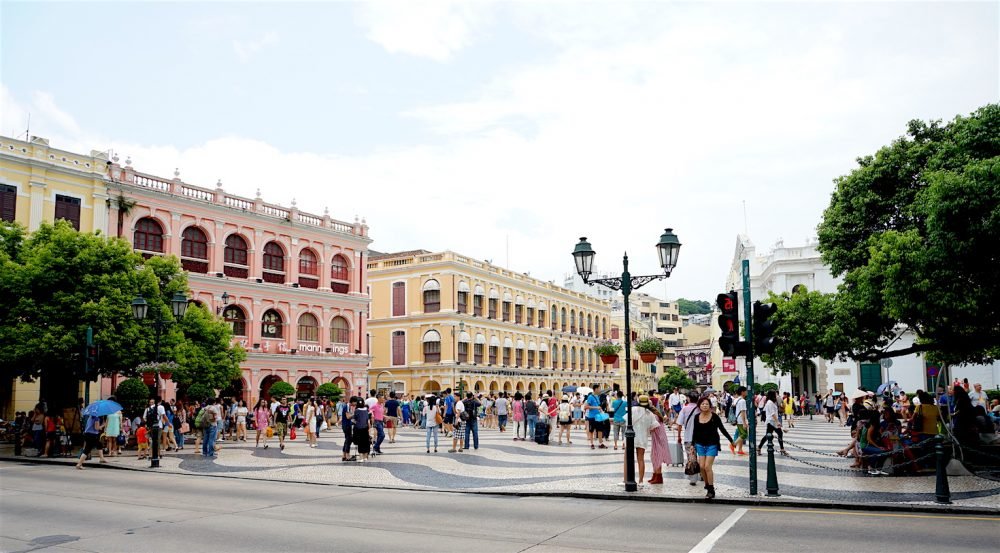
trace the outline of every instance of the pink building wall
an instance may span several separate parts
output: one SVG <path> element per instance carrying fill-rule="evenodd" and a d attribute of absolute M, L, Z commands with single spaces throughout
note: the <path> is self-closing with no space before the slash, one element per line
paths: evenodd
<path fill-rule="evenodd" d="M 188 271 L 190 297 L 221 317 L 225 308 L 223 293 L 228 296 L 228 306 L 239 306 L 245 315 L 245 335 L 234 338 L 247 350 L 247 359 L 242 366 L 243 399 L 254 403 L 276 377 L 295 386 L 310 376 L 316 385 L 333 381 L 354 394 L 366 389 L 369 358 L 366 323 L 370 300 L 367 294 L 367 268 L 368 226 L 362 222 L 346 223 L 300 211 L 293 202 L 291 209 L 264 202 L 260 197 L 249 199 L 226 193 L 219 184 L 214 190 L 187 184 L 177 178 L 169 180 L 137 172 L 128 163 L 123 167 L 114 162 L 109 167 L 110 212 L 108 234 L 118 235 L 119 215 L 115 199 L 121 194 L 137 203 L 123 218 L 121 236 L 136 247 L 136 227 L 144 220 L 155 220 L 162 234 L 162 253 L 137 247 L 146 255 L 164 254 L 177 256 Z M 183 251 L 185 231 L 194 226 L 206 236 L 206 254 L 203 258 L 182 256 L 194 250 Z M 226 263 L 226 239 L 235 234 L 246 240 L 247 264 Z M 282 247 L 284 275 L 264 269 L 264 247 L 272 242 Z M 264 337 L 262 316 L 271 309 L 281 314 L 281 338 Z M 306 313 L 318 320 L 318 340 L 300 340 L 298 323 Z M 348 341 L 332 339 L 330 328 L 337 316 L 348 322 Z M 304 252 L 311 252 L 316 260 L 315 276 L 299 273 Z M 348 267 L 346 281 L 333 272 L 331 265 L 335 261 Z M 102 382 L 102 396 L 111 393 L 113 381 L 109 378 Z M 162 393 L 167 397 L 175 396 L 174 383 L 168 383 Z"/>

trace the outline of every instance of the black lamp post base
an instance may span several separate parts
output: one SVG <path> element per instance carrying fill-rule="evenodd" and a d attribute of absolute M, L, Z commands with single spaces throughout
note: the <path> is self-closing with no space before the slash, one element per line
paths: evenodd
<path fill-rule="evenodd" d="M 160 460 L 158 459 L 151 459 L 150 462 L 150 468 L 159 468 L 160 466 Z"/>
<path fill-rule="evenodd" d="M 638 488 L 638 486 L 636 482 L 632 481 L 626 481 L 625 486 L 625 491 L 628 492 L 637 492 Z"/>

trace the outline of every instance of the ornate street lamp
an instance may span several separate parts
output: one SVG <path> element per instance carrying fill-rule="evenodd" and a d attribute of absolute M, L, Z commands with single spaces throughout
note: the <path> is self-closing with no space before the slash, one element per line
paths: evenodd
<path fill-rule="evenodd" d="M 632 390 L 631 373 L 631 347 L 630 306 L 629 297 L 632 290 L 637 289 L 652 281 L 668 278 L 676 265 L 681 244 L 671 228 L 667 228 L 656 246 L 661 268 L 665 271 L 662 275 L 632 276 L 628 270 L 628 257 L 626 252 L 623 257 L 623 270 L 622 277 L 590 280 L 595 253 L 586 237 L 582 237 L 572 253 L 577 272 L 586 284 L 591 285 L 598 284 L 622 292 L 624 299 L 626 398 L 628 407 L 627 411 L 626 444 L 626 467 L 625 488 L 627 492 L 637 491 L 638 487 L 635 477 L 635 453 L 634 442 L 635 434 L 633 426 L 631 403 Z"/>
<path fill-rule="evenodd" d="M 159 310 L 154 310 L 154 318 L 148 321 L 153 327 L 155 331 L 155 361 L 160 362 L 160 343 L 162 332 L 175 321 L 163 319 Z M 183 292 L 177 291 L 170 300 L 172 313 L 175 319 L 180 319 L 184 317 L 188 304 L 188 299 Z M 131 303 L 134 318 L 140 322 L 146 321 L 150 306 L 140 293 Z M 160 430 L 153 428 L 151 439 L 153 445 L 150 460 L 150 468 L 156 468 L 160 466 L 159 445 L 159 438 Z M 159 396 L 159 375 L 154 372 L 154 388 L 158 391 L 154 394 Z"/>

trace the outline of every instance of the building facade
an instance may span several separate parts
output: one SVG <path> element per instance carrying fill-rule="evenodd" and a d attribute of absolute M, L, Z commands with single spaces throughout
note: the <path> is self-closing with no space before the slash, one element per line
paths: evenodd
<path fill-rule="evenodd" d="M 107 233 L 127 239 L 142 256 L 175 255 L 188 274 L 191 300 L 205 306 L 229 323 L 237 341 L 247 352 L 240 379 L 225 393 L 251 402 L 267 397 L 270 386 L 279 381 L 289 382 L 302 394 L 309 394 L 320 384 L 331 382 L 352 393 L 361 393 L 367 386 L 368 347 L 366 323 L 371 301 L 367 293 L 367 269 L 368 227 L 363 221 L 343 222 L 332 219 L 327 211 L 322 216 L 301 211 L 293 200 L 291 208 L 265 202 L 261 197 L 245 198 L 225 192 L 220 181 L 213 189 L 185 183 L 176 172 L 172 180 L 136 171 L 128 160 L 122 165 L 113 158 L 106 171 L 106 189 L 111 207 L 107 223 Z M 103 392 L 110 392 L 115 382 L 106 380 Z"/>
<path fill-rule="evenodd" d="M 407 393 L 436 392 L 447 388 L 486 392 L 539 392 L 571 385 L 611 384 L 613 378 L 612 367 L 603 365 L 591 348 L 610 333 L 610 306 L 607 302 L 449 251 L 436 253 L 419 250 L 407 252 L 372 255 L 368 262 L 369 280 L 373 307 L 368 326 L 371 341 L 372 361 L 368 379 L 374 387 Z"/>
<path fill-rule="evenodd" d="M 630 308 L 629 317 L 629 329 L 631 333 L 630 372 L 631 370 L 632 390 L 646 392 L 657 388 L 658 375 L 663 373 L 658 367 L 667 366 L 674 361 L 649 364 L 643 362 L 634 346 L 638 341 L 655 337 L 653 320 L 648 317 L 643 317 L 633 304 Z M 625 316 L 624 303 L 620 301 L 612 307 L 611 328 L 611 341 L 624 347 L 618 358 L 612 366 L 615 382 L 623 391 L 627 390 L 625 369 L 626 363 L 624 346 L 625 340 Z"/>
<path fill-rule="evenodd" d="M 36 230 L 43 222 L 65 219 L 81 232 L 106 231 L 108 216 L 107 193 L 105 183 L 108 159 L 104 152 L 92 151 L 88 156 L 52 148 L 47 139 L 33 136 L 27 141 L 0 136 L 0 220 L 20 223 L 30 231 Z M 11 381 L 0 382 L 0 415 L 10 420 L 16 411 L 30 411 L 39 400 L 42 382 L 25 382 Z M 84 396 L 82 382 L 77 397 Z M 91 395 L 96 395 L 97 386 L 93 386 Z"/>

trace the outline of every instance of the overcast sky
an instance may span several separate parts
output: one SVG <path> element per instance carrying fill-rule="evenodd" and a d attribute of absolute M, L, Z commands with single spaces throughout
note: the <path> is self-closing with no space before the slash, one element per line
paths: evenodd
<path fill-rule="evenodd" d="M 0 3 L 0 134 L 23 136 L 30 111 L 32 134 L 50 138 L 52 146 L 84 153 L 112 148 L 142 171 L 171 177 L 176 166 L 185 181 L 211 187 L 221 178 L 226 190 L 285 204 L 296 198 L 301 209 L 346 220 L 364 216 L 378 251 L 449 249 L 560 283 L 572 267 L 570 252 L 580 235 L 591 239 L 600 269 L 620 271 L 621 252 L 628 250 L 634 274 L 658 273 L 654 246 L 664 227 L 673 227 L 683 244 L 679 264 L 667 286 L 650 286 L 652 295 L 709 299 L 723 289 L 738 233 L 746 228 L 761 253 L 782 237 L 788 247 L 813 236 L 837 177 L 853 168 L 854 160 L 901 136 L 909 119 L 950 119 L 1000 98 L 1000 2 L 904 3 L 424 2 L 365 3 Z"/>

